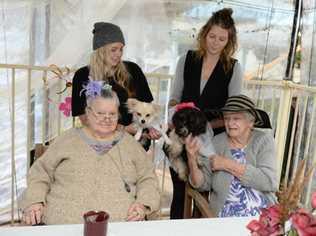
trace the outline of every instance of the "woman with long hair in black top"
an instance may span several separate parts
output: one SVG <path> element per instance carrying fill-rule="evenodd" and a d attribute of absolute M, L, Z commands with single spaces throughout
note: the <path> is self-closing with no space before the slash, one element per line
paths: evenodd
<path fill-rule="evenodd" d="M 76 71 L 73 79 L 72 96 L 72 116 L 77 117 L 78 115 L 83 125 L 86 121 L 86 116 L 85 112 L 86 100 L 85 95 L 82 91 L 89 80 L 98 80 L 105 81 L 110 84 L 118 96 L 121 104 L 119 108 L 120 114 L 119 123 L 125 127 L 126 131 L 132 134 L 136 133 L 136 131 L 131 124 L 132 120 L 132 114 L 129 113 L 125 104 L 128 98 L 136 98 L 141 101 L 146 102 L 152 102 L 153 98 L 145 76 L 140 67 L 135 63 L 128 61 L 122 61 L 123 50 L 125 45 L 125 40 L 120 27 L 114 24 L 106 22 L 98 22 L 94 24 L 93 35 L 93 51 L 91 55 L 89 65 L 81 68 Z M 150 128 L 149 135 L 151 139 L 156 139 L 160 137 L 159 132 Z"/>
<path fill-rule="evenodd" d="M 171 95 L 169 106 L 173 106 L 181 102 L 193 102 L 200 110 L 205 111 L 210 127 L 212 127 L 215 135 L 224 131 L 224 121 L 219 117 L 215 117 L 206 111 L 212 109 L 219 109 L 223 107 L 228 97 L 234 95 L 240 94 L 243 74 L 241 67 L 238 61 L 232 57 L 237 48 L 237 34 L 234 21 L 232 17 L 232 8 L 225 8 L 214 13 L 200 30 L 197 39 L 197 50 L 190 50 L 183 56 L 178 61 L 175 78 Z M 176 173 L 170 168 L 174 189 L 170 215 L 171 219 L 176 219 L 183 218 L 183 212 L 185 183 L 179 179 Z"/>

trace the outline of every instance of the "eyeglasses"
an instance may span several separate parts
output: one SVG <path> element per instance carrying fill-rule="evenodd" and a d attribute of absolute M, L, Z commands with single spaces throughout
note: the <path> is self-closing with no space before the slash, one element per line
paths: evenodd
<path fill-rule="evenodd" d="M 107 120 L 111 122 L 119 120 L 118 119 L 118 114 L 116 113 L 106 113 L 98 112 L 94 111 L 92 107 L 88 107 L 88 110 L 90 110 L 96 119 L 100 121 Z"/>

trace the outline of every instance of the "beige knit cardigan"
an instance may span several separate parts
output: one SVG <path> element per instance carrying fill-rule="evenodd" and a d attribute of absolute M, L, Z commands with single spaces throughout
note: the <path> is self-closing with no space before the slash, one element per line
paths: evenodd
<path fill-rule="evenodd" d="M 87 143 L 83 141 L 75 128 L 64 133 L 55 140 L 41 158 L 36 161 L 30 169 L 28 176 L 28 186 L 25 192 L 21 204 L 22 210 L 34 203 L 43 202 L 45 205 L 43 220 L 45 224 L 71 224 L 83 222 L 83 214 L 88 211 L 93 210 L 99 211 L 102 210 L 109 212 L 111 221 L 123 221 L 126 219 L 129 206 L 134 202 L 141 203 L 150 208 L 149 213 L 159 210 L 160 196 L 157 178 L 154 172 L 152 161 L 140 145 L 131 135 L 125 133 L 122 139 L 110 151 L 103 155 L 98 155 Z M 130 193 L 125 190 L 123 179 L 127 182 L 131 188 Z"/>

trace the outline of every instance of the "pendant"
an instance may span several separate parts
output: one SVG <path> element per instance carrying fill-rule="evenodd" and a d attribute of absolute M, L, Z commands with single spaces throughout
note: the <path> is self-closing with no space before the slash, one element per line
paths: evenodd
<path fill-rule="evenodd" d="M 129 185 L 124 181 L 124 187 L 125 189 L 128 193 L 131 192 L 131 189 Z"/>

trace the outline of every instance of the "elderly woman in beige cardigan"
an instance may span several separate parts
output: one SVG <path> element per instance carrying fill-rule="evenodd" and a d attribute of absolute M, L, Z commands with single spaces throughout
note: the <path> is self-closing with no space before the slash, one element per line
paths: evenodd
<path fill-rule="evenodd" d="M 83 128 L 74 128 L 65 132 L 55 140 L 41 158 L 37 160 L 31 168 L 28 175 L 28 185 L 22 201 L 23 217 L 23 222 L 34 225 L 42 222 L 46 224 L 64 224 L 83 223 L 83 213 L 91 210 L 100 211 L 107 211 L 110 215 L 110 221 L 135 221 L 144 220 L 147 215 L 151 214 L 159 209 L 160 197 L 157 180 L 151 160 L 140 145 L 133 137 L 117 126 L 119 115 L 118 111 L 119 101 L 115 93 L 110 86 L 102 82 L 90 81 L 84 91 L 87 97 L 86 113 L 88 122 Z"/>

